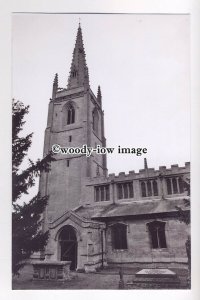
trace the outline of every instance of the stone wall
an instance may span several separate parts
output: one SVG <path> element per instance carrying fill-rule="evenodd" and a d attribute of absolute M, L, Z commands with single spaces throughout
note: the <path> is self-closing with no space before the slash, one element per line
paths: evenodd
<path fill-rule="evenodd" d="M 187 256 L 185 248 L 185 243 L 187 238 L 188 232 L 188 227 L 184 224 L 175 219 L 171 218 L 157 218 L 156 220 L 162 221 L 166 222 L 165 229 L 166 227 L 166 238 L 167 248 L 159 249 L 152 249 L 150 235 L 148 229 L 147 223 L 155 220 L 155 219 L 127 221 L 123 221 L 128 225 L 127 230 L 127 236 L 128 250 L 119 250 L 113 249 L 111 230 L 112 226 L 108 226 L 112 223 L 108 223 L 107 227 L 106 238 L 106 245 L 107 259 L 108 263 L 175 263 L 183 263 L 187 262 Z"/>

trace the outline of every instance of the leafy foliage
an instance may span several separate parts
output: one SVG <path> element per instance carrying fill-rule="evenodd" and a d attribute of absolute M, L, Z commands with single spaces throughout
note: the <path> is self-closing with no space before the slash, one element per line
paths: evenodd
<path fill-rule="evenodd" d="M 33 132 L 24 137 L 19 135 L 23 129 L 25 123 L 24 118 L 29 111 L 29 106 L 25 106 L 22 102 L 13 100 L 12 107 L 13 110 L 12 115 L 12 163 L 13 161 L 12 170 L 12 181 L 13 179 L 12 200 L 13 209 L 12 216 L 12 271 L 14 275 L 19 274 L 19 270 L 24 266 L 25 259 L 29 258 L 33 252 L 42 251 L 47 243 L 48 237 L 48 232 L 43 232 L 42 227 L 42 220 L 41 216 L 47 204 L 48 196 L 42 197 L 39 193 L 27 203 L 19 204 L 19 200 L 23 194 L 27 194 L 30 187 L 34 186 L 36 177 L 40 176 L 41 172 L 48 172 L 50 169 L 50 164 L 54 159 L 52 153 L 50 153 L 41 160 L 37 160 L 35 163 L 29 159 L 29 165 L 26 169 L 22 170 L 21 165 L 28 152 L 32 142 Z"/>
<path fill-rule="evenodd" d="M 177 206 L 178 207 L 176 207 L 179 213 L 179 219 L 182 223 L 183 222 L 188 225 L 190 224 L 190 199 L 184 199 L 184 201 L 185 209 L 182 208 Z M 190 180 L 189 178 L 185 178 L 183 181 L 184 186 L 184 190 L 187 191 L 187 195 L 190 196 Z"/>
<path fill-rule="evenodd" d="M 179 208 L 181 207 L 176 207 L 179 213 L 179 219 L 180 221 L 185 223 L 185 224 L 189 225 L 191 220 L 190 219 L 190 198 L 188 199 L 184 199 L 185 209 Z M 188 280 L 187 278 L 188 283 L 188 287 L 190 288 L 191 278 L 191 238 L 189 234 L 185 243 L 186 251 L 188 259 Z M 183 182 L 185 191 L 187 191 L 187 195 L 190 196 L 190 180 L 189 178 L 185 178 Z"/>

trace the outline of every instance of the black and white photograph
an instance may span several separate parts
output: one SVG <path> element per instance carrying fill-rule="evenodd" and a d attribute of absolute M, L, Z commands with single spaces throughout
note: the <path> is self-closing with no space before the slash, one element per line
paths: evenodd
<path fill-rule="evenodd" d="M 191 136 L 190 104 L 190 14 L 94 13 L 46 13 L 12 13 L 12 290 L 159 290 L 191 290 L 190 176 L 190 142 Z"/>

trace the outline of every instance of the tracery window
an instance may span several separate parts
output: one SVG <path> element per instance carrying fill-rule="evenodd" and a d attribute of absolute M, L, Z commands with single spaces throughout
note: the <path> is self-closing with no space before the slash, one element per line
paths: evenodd
<path fill-rule="evenodd" d="M 166 242 L 165 227 L 165 222 L 157 221 L 153 221 L 148 224 L 148 227 L 151 239 L 151 244 L 153 249 L 162 248 L 167 248 Z"/>
<path fill-rule="evenodd" d="M 75 123 L 75 110 L 72 104 L 69 104 L 67 107 L 67 125 Z"/>
<path fill-rule="evenodd" d="M 153 179 L 151 181 L 151 179 L 149 180 L 141 181 L 140 183 L 141 187 L 141 191 L 142 197 L 145 197 L 158 196 L 158 187 L 157 180 Z"/>
<path fill-rule="evenodd" d="M 134 197 L 133 188 L 133 182 L 125 182 L 123 183 L 118 183 L 117 186 L 118 199 L 123 199 L 132 198 Z"/>
<path fill-rule="evenodd" d="M 119 223 L 118 224 L 114 224 L 111 228 L 112 228 L 112 243 L 113 249 L 127 249 L 127 225 Z"/>

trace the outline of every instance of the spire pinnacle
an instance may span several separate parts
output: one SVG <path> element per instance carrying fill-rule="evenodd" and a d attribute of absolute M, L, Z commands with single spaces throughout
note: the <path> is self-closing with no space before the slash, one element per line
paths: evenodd
<path fill-rule="evenodd" d="M 101 104 L 102 95 L 101 94 L 101 90 L 100 86 L 98 86 L 97 97 L 97 101 Z"/>
<path fill-rule="evenodd" d="M 53 84 L 57 86 L 58 86 L 58 73 L 55 74 L 55 75 Z"/>
<path fill-rule="evenodd" d="M 58 75 L 56 72 L 53 83 L 52 100 L 53 99 L 55 98 L 58 87 Z"/>
<path fill-rule="evenodd" d="M 88 68 L 86 63 L 84 45 L 83 46 L 82 30 L 80 24 L 80 19 L 79 21 L 79 25 L 77 33 L 75 45 L 73 53 L 72 61 L 69 75 L 67 88 L 69 89 L 84 86 L 89 86 L 89 79 Z"/>

